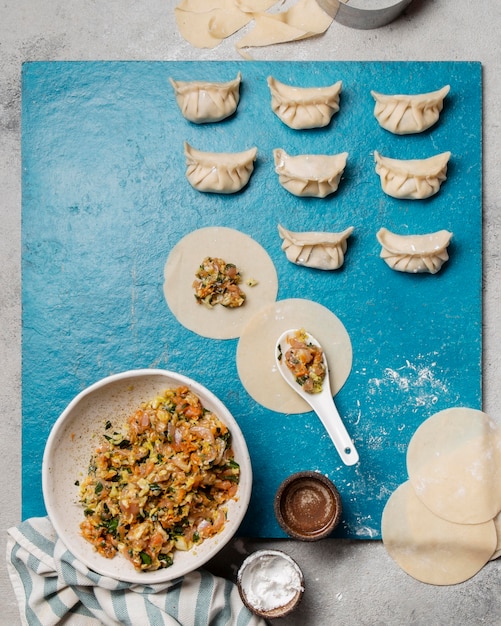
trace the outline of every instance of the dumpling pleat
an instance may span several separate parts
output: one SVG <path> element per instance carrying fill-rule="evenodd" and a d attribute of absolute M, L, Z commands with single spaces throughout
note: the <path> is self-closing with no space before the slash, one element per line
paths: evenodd
<path fill-rule="evenodd" d="M 197 124 L 202 124 L 210 122 L 217 122 L 227 118 L 236 111 L 240 99 L 239 90 L 241 79 L 240 71 L 236 78 L 230 81 L 223 83 L 200 81 L 176 81 L 170 78 L 176 97 L 176 101 L 183 116 L 190 121 Z"/>
<path fill-rule="evenodd" d="M 447 167 L 451 152 L 445 152 L 425 159 L 402 160 L 385 157 L 375 151 L 376 172 L 380 177 L 382 189 L 386 194 L 399 199 L 425 199 L 436 194 L 447 177 Z"/>
<path fill-rule="evenodd" d="M 271 108 L 281 121 L 292 129 L 299 130 L 324 127 L 329 124 L 333 115 L 339 111 L 339 103 L 342 81 L 336 83 L 327 87 L 309 88 L 297 87 L 284 84 L 270 76 L 268 82 L 271 95 Z"/>
<path fill-rule="evenodd" d="M 258 148 L 252 148 L 246 151 L 237 153 L 224 153 L 202 152 L 185 143 L 185 152 L 187 169 L 186 175 L 191 185 L 199 191 L 211 193 L 221 193 L 230 194 L 241 190 L 248 182 L 253 171 Z"/>
<path fill-rule="evenodd" d="M 448 247 L 453 233 L 443 230 L 423 235 L 399 235 L 390 231 L 385 228 L 381 228 L 376 235 L 378 240 L 382 247 L 380 256 L 390 268 L 400 272 L 417 273 L 427 272 L 435 275 L 449 258 Z"/>
<path fill-rule="evenodd" d="M 410 134 L 423 132 L 436 123 L 443 108 L 443 102 L 450 89 L 448 84 L 441 89 L 433 92 L 415 95 L 388 95 L 370 91 L 375 101 L 374 114 L 381 127 L 395 134 Z"/>
<path fill-rule="evenodd" d="M 347 240 L 353 231 L 353 227 L 350 227 L 339 233 L 309 232 L 295 232 L 289 231 L 279 224 L 278 227 L 280 237 L 283 239 L 282 248 L 286 254 L 287 259 L 291 262 L 296 264 L 323 270 L 333 270 L 338 269 L 343 265 L 347 246 Z"/>
<path fill-rule="evenodd" d="M 324 198 L 337 190 L 346 165 L 348 153 L 342 153 L 334 155 L 305 155 L 291 156 L 280 148 L 273 151 L 275 166 L 275 170 L 278 175 L 280 184 L 288 191 L 294 195 L 298 196 Z"/>

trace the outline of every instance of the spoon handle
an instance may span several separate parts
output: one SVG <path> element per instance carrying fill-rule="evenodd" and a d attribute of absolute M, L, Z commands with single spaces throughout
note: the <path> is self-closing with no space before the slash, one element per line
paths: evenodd
<path fill-rule="evenodd" d="M 339 455 L 344 463 L 349 466 L 357 463 L 359 459 L 358 453 L 344 424 L 333 400 L 328 394 L 326 400 L 322 405 L 316 408 L 317 414 L 334 444 Z"/>

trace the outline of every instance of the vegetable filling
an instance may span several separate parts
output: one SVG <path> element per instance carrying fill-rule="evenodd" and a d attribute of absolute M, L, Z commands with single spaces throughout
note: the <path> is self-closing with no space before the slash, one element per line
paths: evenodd
<path fill-rule="evenodd" d="M 206 257 L 203 261 L 195 275 L 196 279 L 192 285 L 195 290 L 195 296 L 196 300 L 199 304 L 203 304 L 210 308 L 217 304 L 231 308 L 241 307 L 245 301 L 245 294 L 240 288 L 241 276 L 237 267 L 233 264 L 227 262 L 220 258 Z"/>
<path fill-rule="evenodd" d="M 322 391 L 324 381 L 326 374 L 323 352 L 322 348 L 308 341 L 308 337 L 305 329 L 300 329 L 291 336 L 287 336 L 287 343 L 291 346 L 285 353 L 285 363 L 294 376 L 297 383 L 308 393 L 318 393 Z"/>
<path fill-rule="evenodd" d="M 236 497 L 240 474 L 239 464 L 234 460 L 230 432 L 215 414 L 204 407 L 198 397 L 186 387 L 168 390 L 150 402 L 144 403 L 128 420 L 122 432 L 113 430 L 110 421 L 105 424 L 104 442 L 92 456 L 87 475 L 80 485 L 80 498 L 86 518 L 80 525 L 83 537 L 90 542 L 101 555 L 111 559 L 119 552 L 132 563 L 137 571 L 152 571 L 172 565 L 176 550 L 187 550 L 220 532 L 225 526 L 228 502 Z"/>

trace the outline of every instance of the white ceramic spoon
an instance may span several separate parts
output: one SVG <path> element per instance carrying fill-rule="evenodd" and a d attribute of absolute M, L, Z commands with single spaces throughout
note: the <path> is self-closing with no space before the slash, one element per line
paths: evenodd
<path fill-rule="evenodd" d="M 281 334 L 277 341 L 275 349 L 275 358 L 278 370 L 291 388 L 307 402 L 319 417 L 343 462 L 347 465 L 353 465 L 358 462 L 359 456 L 335 405 L 331 391 L 327 361 L 324 352 L 323 356 L 326 375 L 322 386 L 322 390 L 318 393 L 307 393 L 300 384 L 296 382 L 293 372 L 288 367 L 285 361 L 285 354 L 290 346 L 287 340 L 287 336 L 294 336 L 298 329 L 292 329 Z M 309 342 L 321 348 L 318 341 L 310 334 L 306 333 Z"/>

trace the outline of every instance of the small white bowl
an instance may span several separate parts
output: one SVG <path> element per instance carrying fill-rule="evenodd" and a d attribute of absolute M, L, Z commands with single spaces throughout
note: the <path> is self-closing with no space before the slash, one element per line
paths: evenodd
<path fill-rule="evenodd" d="M 123 581 L 148 585 L 172 580 L 200 567 L 217 554 L 235 534 L 248 508 L 252 485 L 252 472 L 250 458 L 244 437 L 236 421 L 221 401 L 202 385 L 187 377 L 167 370 L 143 369 L 129 371 L 107 377 L 95 383 L 76 396 L 58 418 L 51 431 L 45 447 L 42 468 L 42 484 L 44 500 L 48 515 L 59 537 L 74 556 L 92 570 L 102 575 Z M 80 534 L 80 523 L 84 520 L 83 508 L 79 501 L 78 482 L 86 476 L 90 459 L 100 442 L 107 419 L 116 428 L 120 428 L 141 403 L 152 399 L 169 388 L 176 388 L 185 385 L 198 396 L 205 407 L 215 413 L 230 430 L 235 458 L 241 469 L 240 481 L 236 498 L 228 503 L 227 521 L 222 531 L 186 552 L 175 551 L 173 566 L 155 571 L 137 572 L 132 564 L 119 554 L 110 560 L 102 556 Z"/>
<path fill-rule="evenodd" d="M 287 554 L 280 550 L 268 549 L 263 549 L 250 554 L 244 561 L 240 567 L 237 576 L 237 586 L 243 603 L 255 614 L 267 619 L 283 617 L 293 611 L 301 601 L 304 591 L 304 576 L 298 564 Z"/>

